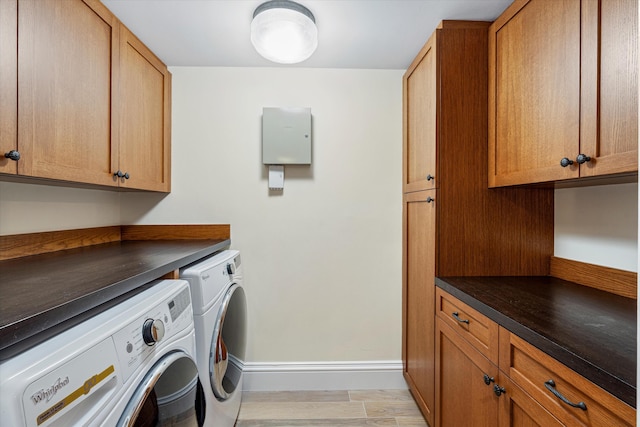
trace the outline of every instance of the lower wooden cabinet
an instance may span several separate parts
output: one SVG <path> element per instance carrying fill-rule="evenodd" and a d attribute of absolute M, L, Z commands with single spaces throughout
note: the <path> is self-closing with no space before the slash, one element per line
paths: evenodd
<path fill-rule="evenodd" d="M 500 395 L 498 422 L 498 427 L 560 427 L 564 425 L 546 410 L 536 401 L 519 387 L 512 382 L 508 377 L 501 372 L 499 376 L 498 382 L 505 391 Z"/>
<path fill-rule="evenodd" d="M 404 376 L 412 391 L 415 399 L 429 424 L 434 425 L 433 408 L 435 400 L 434 389 L 435 378 L 434 329 L 435 286 L 434 282 L 435 268 L 435 235 L 436 213 L 435 190 L 404 194 L 403 230 L 404 254 L 405 259 L 403 277 L 403 331 L 403 346 Z"/>
<path fill-rule="evenodd" d="M 440 302 L 436 307 L 435 335 L 436 357 L 436 382 L 435 427 L 467 426 L 472 427 L 552 427 L 557 426 L 614 427 L 635 426 L 636 410 L 582 376 L 447 293 L 438 287 L 435 300 Z M 497 334 L 489 333 L 492 342 L 487 346 L 477 337 L 486 335 L 480 331 L 498 330 Z M 456 310 L 453 323 L 449 318 L 451 308 Z M 499 349 L 497 354 L 486 350 L 495 346 Z M 440 310 L 443 305 L 447 310 Z"/>
<path fill-rule="evenodd" d="M 569 368 L 502 327 L 500 333 L 500 369 L 515 383 L 521 386 L 523 390 L 550 412 L 565 425 L 574 425 L 594 427 L 605 426 L 635 426 L 636 413 L 635 409 L 626 404 Z"/>
<path fill-rule="evenodd" d="M 486 358 L 457 332 L 438 317 L 436 321 L 436 408 L 435 412 L 436 426 L 449 427 L 490 427 L 497 426 L 499 403 L 500 398 L 494 391 L 495 381 L 498 377 L 498 367 Z"/>

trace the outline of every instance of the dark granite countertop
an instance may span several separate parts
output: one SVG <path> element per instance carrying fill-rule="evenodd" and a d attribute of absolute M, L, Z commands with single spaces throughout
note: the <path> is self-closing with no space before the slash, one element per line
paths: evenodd
<path fill-rule="evenodd" d="M 635 408 L 636 404 L 637 322 L 636 300 L 628 298 L 551 277 L 436 277 L 436 285 L 588 379 L 597 385 Z"/>
<path fill-rule="evenodd" d="M 230 245 L 230 240 L 151 240 L 147 241 L 120 241 L 0 261 L 0 360 L 7 359 L 112 306 L 149 286 L 149 282 L 195 261 L 226 248 Z"/>

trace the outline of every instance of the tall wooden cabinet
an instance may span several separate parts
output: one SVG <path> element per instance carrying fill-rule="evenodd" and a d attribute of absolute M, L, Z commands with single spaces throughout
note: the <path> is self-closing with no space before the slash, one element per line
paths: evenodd
<path fill-rule="evenodd" d="M 488 22 L 442 21 L 406 72 L 403 80 L 404 118 L 403 191 L 403 350 L 404 374 L 412 392 L 428 423 L 434 426 L 435 392 L 435 323 L 434 318 L 435 276 L 476 275 L 547 275 L 548 259 L 553 250 L 553 191 L 548 189 L 487 189 L 487 142 Z"/>
<path fill-rule="evenodd" d="M 489 186 L 498 186 L 558 181 L 574 178 L 637 172 L 638 116 L 638 2 L 634 0 L 561 0 L 550 2 L 546 0 L 516 0 L 492 25 L 489 32 Z"/>
<path fill-rule="evenodd" d="M 2 0 L 0 20 L 0 100 L 2 111 L 0 118 L 0 174 L 57 181 L 168 192 L 170 187 L 170 76 L 165 65 L 152 53 L 98 0 Z"/>

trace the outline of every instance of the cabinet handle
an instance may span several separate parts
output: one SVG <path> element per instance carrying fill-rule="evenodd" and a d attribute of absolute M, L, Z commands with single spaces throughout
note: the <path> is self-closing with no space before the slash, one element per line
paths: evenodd
<path fill-rule="evenodd" d="M 497 396 L 501 396 L 501 394 L 505 394 L 506 392 L 505 388 L 500 386 L 496 384 L 495 386 L 494 384 L 494 392 L 496 395 Z"/>
<path fill-rule="evenodd" d="M 118 171 L 113 173 L 113 175 L 119 178 L 123 178 L 128 179 L 130 178 L 130 174 L 129 176 L 128 172 L 123 173 L 122 171 L 118 170 Z"/>
<path fill-rule="evenodd" d="M 431 203 L 432 202 L 436 200 L 430 196 L 428 196 L 426 200 L 427 203 Z"/>
<path fill-rule="evenodd" d="M 562 401 L 568 405 L 575 408 L 579 408 L 585 411 L 587 410 L 586 404 L 583 402 L 574 403 L 570 401 L 566 398 L 559 392 L 555 388 L 556 386 L 555 381 L 551 379 L 545 382 L 545 387 L 553 394 Z"/>
<path fill-rule="evenodd" d="M 574 162 L 570 159 L 566 157 L 565 157 L 561 159 L 560 164 L 562 167 L 566 167 L 573 164 Z"/>
<path fill-rule="evenodd" d="M 428 174 L 426 178 L 427 180 L 428 181 L 435 180 L 435 177 L 430 174 Z"/>
<path fill-rule="evenodd" d="M 484 374 L 484 381 L 486 385 L 490 385 L 490 383 L 495 382 L 495 381 L 494 377 L 490 377 L 486 374 Z"/>
<path fill-rule="evenodd" d="M 452 315 L 458 322 L 463 323 L 469 324 L 469 320 L 467 319 L 461 319 L 458 312 L 453 312 Z"/>
<path fill-rule="evenodd" d="M 10 150 L 9 152 L 5 153 L 4 152 L 4 157 L 14 161 L 18 161 L 20 158 L 20 153 L 16 150 Z"/>
<path fill-rule="evenodd" d="M 591 157 L 581 153 L 577 156 L 576 161 L 579 164 L 583 164 L 590 161 L 591 159 Z"/>

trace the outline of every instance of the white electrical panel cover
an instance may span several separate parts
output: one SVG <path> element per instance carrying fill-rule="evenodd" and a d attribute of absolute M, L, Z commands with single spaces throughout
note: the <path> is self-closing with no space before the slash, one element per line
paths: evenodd
<path fill-rule="evenodd" d="M 262 152 L 263 164 L 270 165 L 303 164 L 311 164 L 311 108 L 278 108 L 264 107 L 262 119 Z"/>

